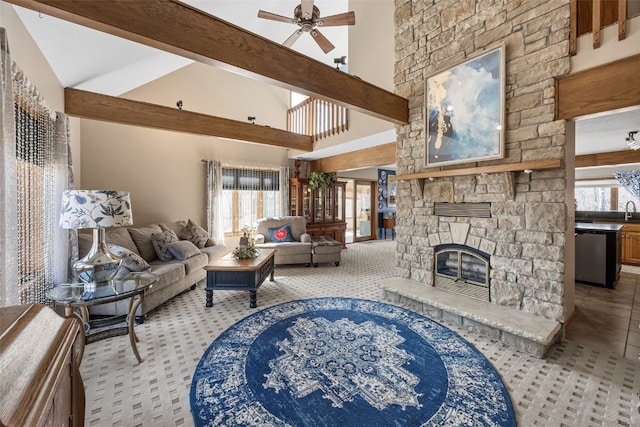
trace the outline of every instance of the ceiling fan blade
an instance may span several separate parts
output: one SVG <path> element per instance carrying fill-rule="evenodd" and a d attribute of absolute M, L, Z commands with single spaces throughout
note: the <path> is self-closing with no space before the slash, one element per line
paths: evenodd
<path fill-rule="evenodd" d="M 318 26 L 332 26 L 351 25 L 355 25 L 355 12 L 351 11 L 347 12 L 320 18 L 315 21 Z"/>
<path fill-rule="evenodd" d="M 310 32 L 311 35 L 319 46 L 324 52 L 325 53 L 327 53 L 334 49 L 335 47 L 325 36 L 316 29 L 315 29 Z"/>
<path fill-rule="evenodd" d="M 261 10 L 259 10 L 257 17 L 276 21 L 290 23 L 294 23 L 294 25 L 297 21 L 289 17 L 287 17 L 269 12 Z"/>
<path fill-rule="evenodd" d="M 295 42 L 303 33 L 302 29 L 298 29 L 281 44 L 286 47 L 291 47 Z"/>
<path fill-rule="evenodd" d="M 301 3 L 301 10 L 302 14 L 301 15 L 302 19 L 311 19 L 312 17 L 313 12 L 314 0 L 302 0 Z"/>

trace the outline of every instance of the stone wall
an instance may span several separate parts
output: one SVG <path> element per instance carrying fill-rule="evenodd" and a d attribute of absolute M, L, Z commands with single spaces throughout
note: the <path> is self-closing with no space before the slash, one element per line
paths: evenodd
<path fill-rule="evenodd" d="M 396 58 L 395 81 L 397 93 L 409 99 L 410 124 L 398 127 L 397 174 L 401 175 L 432 170 L 425 167 L 424 85 L 426 76 L 453 66 L 501 42 L 505 43 L 506 71 L 505 158 L 493 161 L 447 166 L 451 169 L 548 159 L 565 159 L 565 121 L 554 121 L 555 78 L 567 74 L 570 66 L 569 49 L 570 0 L 396 0 Z M 397 239 L 398 245 L 396 264 L 400 276 L 433 285 L 433 246 L 452 241 L 452 224 L 469 224 L 464 243 L 491 254 L 492 302 L 558 321 L 565 321 L 563 308 L 565 232 L 568 219 L 565 189 L 567 184 L 565 169 L 542 171 L 467 175 L 433 180 L 407 180 L 398 182 Z M 434 215 L 434 202 L 491 202 L 491 218 L 443 217 Z"/>

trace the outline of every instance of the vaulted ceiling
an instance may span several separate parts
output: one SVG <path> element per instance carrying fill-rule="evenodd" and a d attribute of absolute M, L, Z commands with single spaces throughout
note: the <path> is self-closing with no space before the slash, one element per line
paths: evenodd
<path fill-rule="evenodd" d="M 56 73 L 63 86 L 116 96 L 191 63 L 193 59 L 174 54 L 34 11 L 17 7 L 18 14 Z M 223 0 L 211 1 L 187 0 L 183 2 L 277 43 L 284 41 L 295 29 L 295 25 L 259 19 L 256 12 L 261 9 L 287 16 L 292 15 L 294 7 L 299 3 L 295 0 Z M 576 155 L 623 150 L 627 148 L 626 141 L 629 131 L 640 130 L 640 109 L 632 109 L 578 120 L 576 126 Z M 348 56 L 348 29 L 344 27 L 322 27 L 323 34 L 332 41 L 337 48 L 326 55 L 310 37 L 302 37 L 293 45 L 293 50 L 328 65 L 333 65 L 333 57 Z M 348 0 L 317 0 L 316 4 L 325 16 L 349 10 Z M 361 138 L 352 145 L 344 144 L 339 150 L 330 151 L 323 155 L 334 155 L 346 150 L 366 147 L 368 143 Z M 8 2 L 20 4 L 21 0 Z"/>
<path fill-rule="evenodd" d="M 117 96 L 193 62 L 193 60 L 67 21 L 32 10 L 17 7 L 18 14 L 53 69 L 63 86 L 109 95 Z M 257 17 L 258 10 L 262 9 L 285 16 L 293 16 L 293 9 L 299 2 L 295 0 L 220 0 L 214 1 L 188 0 L 182 2 L 280 44 L 298 27 L 294 25 L 265 20 Z M 293 46 L 294 50 L 333 67 L 335 58 L 348 55 L 348 28 L 343 26 L 322 28 L 322 33 L 337 47 L 326 55 L 309 36 L 300 38 Z M 316 4 L 320 9 L 322 17 L 348 11 L 348 0 L 318 0 Z"/>

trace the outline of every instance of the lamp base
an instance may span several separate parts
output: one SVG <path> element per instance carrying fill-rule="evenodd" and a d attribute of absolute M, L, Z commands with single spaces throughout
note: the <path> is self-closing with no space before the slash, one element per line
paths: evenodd
<path fill-rule="evenodd" d="M 74 263 L 74 269 L 80 281 L 85 284 L 85 291 L 94 292 L 99 286 L 111 286 L 113 289 L 113 278 L 116 274 L 121 264 L 121 257 L 110 252 L 105 242 L 105 231 L 103 228 L 93 229 L 93 244 L 87 255 L 80 259 Z"/>

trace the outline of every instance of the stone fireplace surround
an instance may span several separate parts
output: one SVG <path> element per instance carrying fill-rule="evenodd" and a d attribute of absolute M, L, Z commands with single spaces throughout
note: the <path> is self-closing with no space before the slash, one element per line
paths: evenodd
<path fill-rule="evenodd" d="M 429 316 L 448 321 L 477 333 L 501 341 L 507 345 L 542 358 L 549 347 L 560 339 L 562 334 L 562 274 L 556 273 L 562 256 L 562 244 L 565 216 L 563 203 L 527 203 L 522 196 L 511 199 L 505 188 L 513 180 L 521 190 L 531 189 L 533 181 L 529 175 L 523 173 L 511 178 L 498 174 L 451 178 L 436 182 L 426 181 L 422 190 L 423 207 L 412 210 L 412 216 L 403 218 L 401 209 L 398 216 L 400 225 L 411 223 L 412 234 L 398 233 L 399 250 L 403 251 L 407 242 L 421 245 L 413 254 L 412 259 L 418 262 L 403 263 L 401 258 L 398 264 L 403 277 L 389 280 L 384 285 L 385 298 L 412 308 Z M 490 261 L 490 303 L 435 288 L 435 248 L 447 244 L 467 246 L 487 255 Z M 491 205 L 487 217 L 463 216 L 465 197 L 476 203 L 480 201 Z M 434 209 L 436 202 L 457 204 L 458 216 L 437 215 Z M 556 182 L 558 171 L 535 172 L 535 179 L 541 187 Z M 415 183 L 408 189 L 415 194 Z"/>
<path fill-rule="evenodd" d="M 573 310 L 573 189 L 570 185 L 574 155 L 572 146 L 567 143 L 566 121 L 556 119 L 556 79 L 571 73 L 570 37 L 571 9 L 569 1 L 455 0 L 397 0 L 395 4 L 395 61 L 394 78 L 395 92 L 408 99 L 409 123 L 396 126 L 397 139 L 396 160 L 397 169 L 396 262 L 397 287 L 387 295 L 395 302 L 407 298 L 406 304 L 419 310 L 441 316 L 514 346 L 538 354 L 561 335 L 561 326 Z M 500 43 L 505 45 L 505 110 L 503 159 L 435 167 L 427 165 L 425 145 L 425 79 L 429 76 L 447 69 Z M 433 247 L 462 240 L 461 231 L 468 228 L 465 244 L 490 254 L 491 304 L 441 291 L 433 287 Z M 491 203 L 490 217 L 437 216 L 434 207 L 435 202 L 454 203 Z M 557 161 L 559 165 L 544 170 L 527 166 L 530 162 Z M 526 165 L 519 169 L 498 169 L 507 166 Z M 444 174 L 418 176 L 436 170 Z"/>

